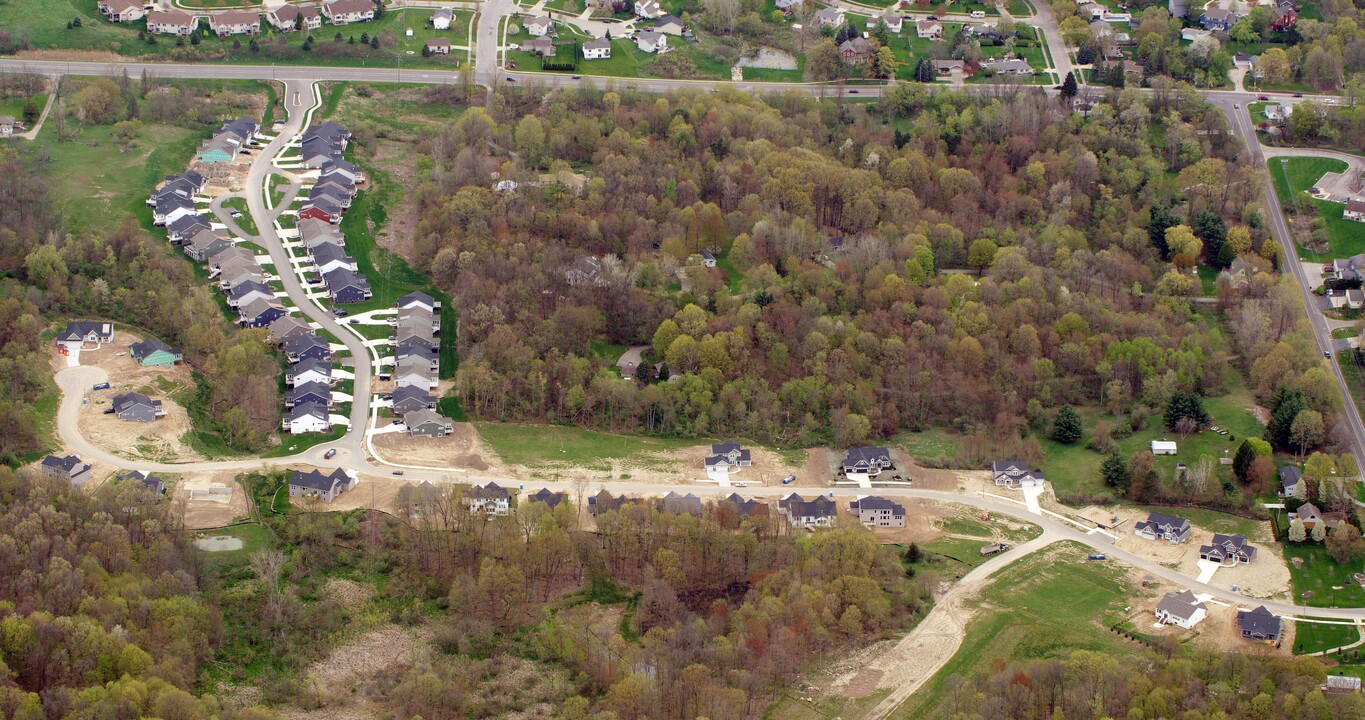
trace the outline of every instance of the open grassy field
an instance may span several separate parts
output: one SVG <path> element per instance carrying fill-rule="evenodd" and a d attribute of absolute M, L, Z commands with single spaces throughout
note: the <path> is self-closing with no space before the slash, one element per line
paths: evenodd
<path fill-rule="evenodd" d="M 1206 509 L 1187 507 L 1176 507 L 1153 505 L 1141 505 L 1142 510 L 1162 512 L 1183 517 L 1199 528 L 1222 534 L 1240 534 L 1251 537 L 1259 526 L 1268 528 L 1268 520 L 1258 520 Z"/>
<path fill-rule="evenodd" d="M 244 231 L 255 236 L 259 232 L 253 219 L 250 214 L 245 197 L 234 197 L 226 200 L 222 203 L 223 207 L 241 212 L 241 216 L 234 219 L 240 228 Z"/>
<path fill-rule="evenodd" d="M 1342 161 L 1328 158 L 1306 157 L 1290 158 L 1270 158 L 1267 163 L 1275 190 L 1282 204 L 1290 204 L 1292 196 L 1310 188 L 1327 172 L 1343 172 L 1348 166 Z M 1343 219 L 1344 204 L 1309 199 L 1326 222 L 1330 250 L 1326 253 L 1311 252 L 1300 248 L 1300 256 L 1310 260 L 1322 260 L 1347 257 L 1365 252 L 1365 225 Z"/>
<path fill-rule="evenodd" d="M 1140 647 L 1106 630 L 1107 625 L 1118 620 L 1118 613 L 1129 601 L 1131 590 L 1119 565 L 1084 562 L 1087 549 L 1074 543 L 1060 543 L 1015 563 L 995 575 L 978 606 L 977 615 L 967 626 L 967 635 L 956 654 L 933 679 L 892 714 L 892 719 L 903 720 L 941 716 L 947 677 L 956 676 L 968 678 L 990 669 L 995 662 L 1058 657 L 1072 650 L 1133 654 L 1142 652 Z"/>
<path fill-rule="evenodd" d="M 528 425 L 480 422 L 476 424 L 482 438 L 505 462 L 533 467 L 567 464 L 593 465 L 602 461 L 627 459 L 650 453 L 667 452 L 707 442 L 703 440 L 662 439 L 638 436 L 616 435 L 573 427 L 545 425 Z"/>
<path fill-rule="evenodd" d="M 1347 625 L 1306 622 L 1295 622 L 1294 654 L 1306 654 L 1333 650 L 1354 643 L 1360 639 L 1360 632 L 1354 625 Z"/>
<path fill-rule="evenodd" d="M 1323 544 L 1309 541 L 1301 543 L 1286 542 L 1281 545 L 1290 571 L 1293 601 L 1298 604 L 1317 607 L 1356 607 L 1365 606 L 1365 590 L 1351 578 L 1353 574 L 1365 572 L 1365 559 L 1358 559 L 1345 563 L 1339 563 L 1329 556 Z"/>
<path fill-rule="evenodd" d="M 221 529 L 195 532 L 195 537 L 232 537 L 242 540 L 244 544 L 241 549 L 228 551 L 199 551 L 206 565 L 219 568 L 246 563 L 254 552 L 274 546 L 275 540 L 269 529 L 259 524 L 251 523 Z"/>

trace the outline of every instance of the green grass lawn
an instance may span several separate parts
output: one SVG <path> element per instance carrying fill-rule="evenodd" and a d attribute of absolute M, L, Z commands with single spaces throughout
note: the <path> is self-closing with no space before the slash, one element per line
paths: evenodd
<path fill-rule="evenodd" d="M 281 434 L 281 444 L 273 447 L 262 453 L 260 457 L 281 457 L 296 454 L 314 446 L 340 439 L 348 429 L 344 426 L 334 426 L 331 431 L 325 433 Z M 341 403 L 333 413 L 349 415 L 349 403 Z"/>
<path fill-rule="evenodd" d="M 1201 263 L 1197 266 L 1198 274 L 1200 281 L 1200 294 L 1204 297 L 1217 297 L 1217 292 L 1216 279 L 1219 271 L 1218 269 Z"/>
<path fill-rule="evenodd" d="M 952 38 L 962 27 L 962 23 L 942 23 L 944 29 L 943 40 L 937 41 L 917 36 L 914 23 L 907 20 L 903 26 L 902 33 L 898 36 L 893 36 L 889 45 L 897 62 L 896 78 L 904 80 L 914 80 L 914 69 L 922 57 L 946 57 Z"/>
<path fill-rule="evenodd" d="M 1353 625 L 1348 625 L 1305 622 L 1295 622 L 1295 631 L 1293 652 L 1298 655 L 1332 650 L 1354 643 L 1360 639 L 1360 631 Z"/>
<path fill-rule="evenodd" d="M 1336 353 L 1345 380 L 1354 402 L 1361 413 L 1365 413 L 1365 367 L 1355 361 L 1355 352 L 1348 350 Z M 1342 328 L 1349 333 L 1353 334 L 1352 330 Z M 1336 330 L 1332 335 L 1336 337 Z"/>
<path fill-rule="evenodd" d="M 1365 559 L 1359 559 L 1346 563 L 1338 563 L 1327 554 L 1324 544 L 1308 541 L 1300 543 L 1286 542 L 1282 544 L 1286 561 L 1290 571 L 1293 600 L 1296 604 L 1318 607 L 1357 607 L 1365 605 L 1365 591 L 1352 578 L 1353 573 L 1365 572 Z M 1294 562 L 1295 558 L 1302 559 L 1301 565 Z"/>
<path fill-rule="evenodd" d="M 626 346 L 613 344 L 605 341 L 593 341 L 590 346 L 590 351 L 593 357 L 601 358 L 614 365 L 628 349 Z"/>
<path fill-rule="evenodd" d="M 244 544 L 240 550 L 220 551 L 199 551 L 206 564 L 219 568 L 246 563 L 254 552 L 274 546 L 275 540 L 269 529 L 259 524 L 251 523 L 215 530 L 197 531 L 192 534 L 196 537 L 234 537 L 242 540 Z"/>
<path fill-rule="evenodd" d="M 638 436 L 616 435 L 573 427 L 545 425 L 529 425 L 479 422 L 475 424 L 483 439 L 505 462 L 533 467 L 550 467 L 560 465 L 592 465 L 604 461 L 632 458 L 651 453 L 667 452 L 704 443 L 705 440 L 664 439 Z"/>
<path fill-rule="evenodd" d="M 0 97 L 0 116 L 11 116 L 21 121 L 24 117 L 24 108 L 30 101 L 34 104 L 40 114 L 47 101 L 48 96 L 45 92 L 29 97 L 18 96 L 5 98 Z"/>
<path fill-rule="evenodd" d="M 1145 511 L 1158 511 L 1183 517 L 1199 528 L 1222 534 L 1240 534 L 1253 538 L 1258 536 L 1258 530 L 1264 530 L 1268 537 L 1270 531 L 1269 520 L 1257 520 L 1212 510 L 1186 507 L 1175 507 L 1152 505 L 1139 506 Z"/>
<path fill-rule="evenodd" d="M 941 428 L 931 428 L 917 433 L 907 432 L 896 435 L 890 441 L 890 445 L 901 450 L 921 464 L 941 459 L 950 462 L 958 455 L 961 440 L 960 436 Z"/>
<path fill-rule="evenodd" d="M 234 197 L 226 200 L 221 204 L 225 208 L 242 212 L 241 216 L 233 219 L 241 229 L 251 235 L 257 235 L 259 231 L 250 213 L 246 199 L 242 197 Z"/>
<path fill-rule="evenodd" d="M 1258 102 L 1254 103 L 1249 103 L 1247 107 L 1252 123 L 1257 126 L 1268 122 L 1265 112 L 1265 108 L 1272 103 L 1268 102 Z"/>
<path fill-rule="evenodd" d="M 981 610 L 969 625 L 962 645 L 947 664 L 913 696 L 890 716 L 899 720 L 946 716 L 943 707 L 947 678 L 955 675 L 969 679 L 990 669 L 995 662 L 1056 658 L 1071 650 L 1088 650 L 1110 654 L 1134 655 L 1143 652 L 1139 647 L 1106 630 L 1105 626 L 1120 619 L 1118 614 L 1133 596 L 1123 568 L 1116 564 L 1084 562 L 1088 549 L 1070 542 L 1055 545 L 998 572 L 980 600 Z"/>
<path fill-rule="evenodd" d="M 727 277 L 727 287 L 729 292 L 734 295 L 740 294 L 742 290 L 742 283 L 744 279 L 744 274 L 735 267 L 728 257 L 717 257 L 716 262 L 717 268 L 724 272 Z"/>
<path fill-rule="evenodd" d="M 1289 205 L 1292 196 L 1310 188 L 1327 172 L 1343 172 L 1348 166 L 1342 161 L 1328 158 L 1308 157 L 1290 158 L 1270 158 L 1267 162 L 1274 187 L 1281 203 Z M 1300 256 L 1312 260 L 1323 260 L 1335 257 L 1348 257 L 1365 251 L 1365 224 L 1344 220 L 1342 216 L 1344 209 L 1343 204 L 1309 200 L 1326 220 L 1330 249 L 1327 254 L 1309 252 L 1300 248 Z"/>

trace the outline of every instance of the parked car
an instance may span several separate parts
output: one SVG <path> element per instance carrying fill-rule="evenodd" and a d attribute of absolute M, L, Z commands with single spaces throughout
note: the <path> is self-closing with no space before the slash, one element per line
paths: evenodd
<path fill-rule="evenodd" d="M 584 76 L 580 75 L 574 75 L 573 74 L 572 79 L 576 80 L 580 80 Z"/>
<path fill-rule="evenodd" d="M 350 324 L 359 324 L 360 322 L 358 318 L 352 318 L 348 320 L 349 325 Z"/>
<path fill-rule="evenodd" d="M 1088 556 L 1088 560 L 1095 561 L 1104 561 L 1108 558 L 1103 554 L 1091 554 Z"/>
<path fill-rule="evenodd" d="M 781 480 L 783 485 L 787 485 L 793 483 L 796 479 L 796 475 L 790 475 L 786 477 Z"/>
<path fill-rule="evenodd" d="M 332 310 L 333 314 L 337 317 L 346 317 L 349 313 L 345 309 L 339 308 L 333 308 Z"/>
<path fill-rule="evenodd" d="M 1268 96 L 1264 95 L 1259 95 L 1257 99 L 1259 100 L 1257 101 L 1267 101 L 1269 100 Z"/>
<path fill-rule="evenodd" d="M 106 390 L 111 388 L 110 383 L 106 382 L 93 385 L 92 390 Z"/>
<path fill-rule="evenodd" d="M 331 459 L 337 454 L 337 450 L 334 448 L 328 450 L 324 455 L 324 459 Z"/>
<path fill-rule="evenodd" d="M 404 471 L 400 470 L 392 471 L 392 475 L 397 476 L 402 476 L 404 475 Z"/>
<path fill-rule="evenodd" d="M 1297 93 L 1293 93 L 1292 97 L 1296 98 L 1300 98 L 1304 97 L 1302 93 L 1299 93 L 1295 92 Z"/>

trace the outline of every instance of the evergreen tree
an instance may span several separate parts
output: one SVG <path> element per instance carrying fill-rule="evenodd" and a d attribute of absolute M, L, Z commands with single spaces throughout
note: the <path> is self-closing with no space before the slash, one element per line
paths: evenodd
<path fill-rule="evenodd" d="M 360 44 L 369 44 L 369 36 L 367 32 L 362 32 L 360 39 Z"/>
<path fill-rule="evenodd" d="M 1239 446 L 1233 461 L 1233 473 L 1243 483 L 1247 482 L 1251 466 L 1257 457 L 1265 456 L 1269 457 L 1272 453 L 1270 446 L 1263 440 L 1252 438 L 1247 438 Z"/>
<path fill-rule="evenodd" d="M 1179 219 L 1172 213 L 1170 208 L 1163 205 L 1153 204 L 1150 211 L 1150 219 L 1148 228 L 1150 241 L 1157 249 L 1162 259 L 1168 259 L 1169 251 L 1165 238 L 1165 233 L 1168 228 L 1180 224 Z"/>
<path fill-rule="evenodd" d="M 915 69 L 915 79 L 920 82 L 929 83 L 935 82 L 937 77 L 937 70 L 932 59 L 925 57 L 920 59 Z"/>
<path fill-rule="evenodd" d="M 1052 438 L 1058 442 L 1065 444 L 1072 444 L 1080 440 L 1083 434 L 1083 429 L 1081 419 L 1075 408 L 1067 404 L 1060 409 L 1054 422 Z"/>
<path fill-rule="evenodd" d="M 375 10 L 374 19 L 377 21 L 384 17 L 386 12 L 386 8 L 383 0 L 375 0 Z"/>
<path fill-rule="evenodd" d="M 1062 85 L 1061 95 L 1066 98 L 1071 98 L 1076 96 L 1078 92 L 1078 86 L 1074 73 L 1068 73 Z"/>
<path fill-rule="evenodd" d="M 1172 395 L 1167 404 L 1164 416 L 1164 425 L 1169 430 L 1175 430 L 1181 419 L 1188 417 L 1195 421 L 1198 426 L 1203 426 L 1209 423 L 1210 419 L 1199 396 L 1193 393 L 1178 391 Z"/>
<path fill-rule="evenodd" d="M 190 43 L 192 46 L 196 46 L 200 44 L 200 36 L 196 33 L 190 36 Z"/>
<path fill-rule="evenodd" d="M 373 49 L 378 49 L 380 44 L 379 37 L 377 33 L 376 35 L 371 38 L 370 47 Z"/>
<path fill-rule="evenodd" d="M 1293 542 L 1302 542 L 1308 537 L 1302 520 L 1296 518 L 1291 521 L 1288 531 L 1288 539 Z"/>
<path fill-rule="evenodd" d="M 1323 542 L 1326 536 L 1325 527 L 1325 523 L 1321 521 L 1317 521 L 1311 531 L 1311 537 L 1314 542 Z"/>
<path fill-rule="evenodd" d="M 1115 447 L 1101 464 L 1101 473 L 1107 485 L 1125 493 L 1128 488 L 1131 480 L 1131 476 L 1128 462 Z"/>
<path fill-rule="evenodd" d="M 1226 226 L 1222 216 L 1210 210 L 1204 210 L 1195 217 L 1192 228 L 1196 236 L 1203 240 L 1205 256 L 1211 261 L 1216 263 L 1222 251 L 1226 237 Z"/>
<path fill-rule="evenodd" d="M 1268 424 L 1265 437 L 1274 448 L 1292 452 L 1294 448 L 1291 432 L 1292 423 L 1299 413 L 1307 407 L 1306 399 L 1301 390 L 1290 390 L 1283 385 L 1271 401 L 1271 418 Z"/>

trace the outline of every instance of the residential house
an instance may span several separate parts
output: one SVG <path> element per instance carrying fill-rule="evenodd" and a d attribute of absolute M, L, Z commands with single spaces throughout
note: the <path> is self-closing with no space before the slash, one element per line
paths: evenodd
<path fill-rule="evenodd" d="M 230 294 L 244 283 L 251 282 L 266 284 L 269 278 L 263 268 L 252 258 L 232 257 L 223 261 L 216 273 L 216 278 L 221 289 Z M 216 254 L 221 256 L 226 250 Z"/>
<path fill-rule="evenodd" d="M 124 481 L 137 483 L 147 490 L 158 496 L 165 494 L 166 488 L 164 480 L 156 476 L 139 471 L 131 471 L 117 477 L 120 481 Z"/>
<path fill-rule="evenodd" d="M 1348 288 L 1345 292 L 1345 306 L 1349 309 L 1360 309 L 1365 306 L 1365 292 L 1358 288 Z"/>
<path fill-rule="evenodd" d="M 850 448 L 843 462 L 842 467 L 845 474 L 865 474 L 872 477 L 879 475 L 883 470 L 895 468 L 887 448 Z"/>
<path fill-rule="evenodd" d="M 933 60 L 935 70 L 939 76 L 947 76 L 955 72 L 962 73 L 965 69 L 965 63 L 961 60 Z"/>
<path fill-rule="evenodd" d="M 404 368 L 425 366 L 430 373 L 435 374 L 439 373 L 439 351 L 437 347 L 426 347 L 418 345 L 406 345 L 394 347 L 394 362 L 397 367 Z"/>
<path fill-rule="evenodd" d="M 183 215 L 170 223 L 166 225 L 169 241 L 173 244 L 180 244 L 186 241 L 202 230 L 210 230 L 211 226 L 206 218 L 196 213 L 192 213 Z"/>
<path fill-rule="evenodd" d="M 311 125 L 303 134 L 301 139 L 321 139 L 344 149 L 348 146 L 352 133 L 343 126 L 331 120 Z"/>
<path fill-rule="evenodd" d="M 1237 15 L 1229 10 L 1215 7 L 1206 9 L 1199 18 L 1199 22 L 1203 29 L 1212 32 L 1228 32 L 1237 19 Z"/>
<path fill-rule="evenodd" d="M 343 176 L 349 179 L 352 184 L 360 184 L 365 182 L 365 175 L 362 169 L 346 160 L 342 159 L 337 159 L 320 166 L 321 173 L 320 177 L 333 177 L 339 175 Z"/>
<path fill-rule="evenodd" d="M 398 360 L 393 371 L 393 380 L 395 388 L 406 386 L 418 387 L 429 391 L 435 389 L 438 385 L 437 373 L 431 369 L 429 360 L 418 357 L 406 357 Z"/>
<path fill-rule="evenodd" d="M 706 250 L 701 250 L 698 254 L 701 259 L 702 265 L 707 268 L 714 268 L 718 265 L 716 259 L 712 253 Z"/>
<path fill-rule="evenodd" d="M 256 35 L 260 33 L 260 16 L 257 12 L 243 11 L 226 11 L 209 15 L 209 26 L 211 31 L 221 37 L 241 34 Z"/>
<path fill-rule="evenodd" d="M 449 8 L 439 8 L 433 15 L 432 20 L 433 28 L 437 30 L 448 30 L 453 19 L 453 11 Z"/>
<path fill-rule="evenodd" d="M 1178 451 L 1177 443 L 1173 441 L 1157 440 L 1152 440 L 1150 446 L 1151 454 L 1158 455 L 1176 455 Z"/>
<path fill-rule="evenodd" d="M 266 327 L 287 313 L 281 304 L 272 299 L 259 298 L 238 309 L 240 323 L 246 328 Z"/>
<path fill-rule="evenodd" d="M 134 392 L 125 393 L 112 397 L 112 409 L 119 419 L 126 421 L 152 422 L 166 414 L 161 400 L 154 400 L 143 394 Z"/>
<path fill-rule="evenodd" d="M 340 229 L 324 220 L 312 218 L 301 218 L 297 224 L 300 240 L 310 249 L 319 243 L 326 242 L 339 245 L 344 245 L 344 236 Z"/>
<path fill-rule="evenodd" d="M 327 406 L 313 402 L 296 404 L 286 412 L 282 421 L 283 430 L 291 434 L 300 434 L 331 431 L 331 424 Z"/>
<path fill-rule="evenodd" d="M 426 409 L 436 409 L 438 399 L 425 388 L 413 386 L 403 386 L 395 389 L 391 395 L 391 408 L 394 415 L 404 416 L 417 410 Z"/>
<path fill-rule="evenodd" d="M 641 51 L 651 53 L 657 53 L 665 51 L 667 47 L 667 36 L 657 32 L 651 31 L 644 31 L 636 34 L 635 39 L 638 47 Z"/>
<path fill-rule="evenodd" d="M 543 488 L 538 491 L 527 496 L 527 502 L 539 502 L 543 503 L 552 510 L 567 499 L 566 493 L 560 492 L 551 492 L 547 488 Z"/>
<path fill-rule="evenodd" d="M 235 159 L 239 146 L 222 137 L 215 137 L 204 141 L 196 152 L 196 160 L 205 163 L 227 163 Z"/>
<path fill-rule="evenodd" d="M 195 205 L 191 199 L 174 195 L 169 195 L 159 198 L 156 202 L 153 212 L 153 225 L 164 226 L 186 215 L 195 214 Z"/>
<path fill-rule="evenodd" d="M 319 382 L 330 385 L 332 380 L 332 363 L 327 361 L 313 359 L 309 359 L 290 366 L 286 370 L 286 386 L 292 388 L 312 382 Z"/>
<path fill-rule="evenodd" d="M 1179 592 L 1168 592 L 1159 603 L 1155 611 L 1157 621 L 1163 624 L 1175 625 L 1185 629 L 1190 629 L 1203 620 L 1207 613 L 1207 608 L 1190 590 L 1186 589 Z"/>
<path fill-rule="evenodd" d="M 1360 693 L 1362 690 L 1362 682 L 1361 678 L 1347 676 L 1333 675 L 1328 675 L 1319 689 L 1325 693 L 1332 694 L 1339 694 Z"/>
<path fill-rule="evenodd" d="M 712 444 L 710 455 L 704 459 L 704 468 L 709 471 L 713 469 L 722 470 L 728 470 L 732 468 L 752 466 L 751 451 L 742 447 L 736 442 Z"/>
<path fill-rule="evenodd" d="M 133 22 L 144 17 L 146 13 L 142 2 L 135 0 L 98 0 L 97 10 L 108 18 L 110 22 L 119 23 Z"/>
<path fill-rule="evenodd" d="M 449 55 L 451 48 L 451 43 L 449 39 L 445 37 L 425 40 L 424 47 L 428 55 Z"/>
<path fill-rule="evenodd" d="M 312 334 L 313 330 L 307 323 L 293 316 L 285 316 L 272 323 L 269 327 L 269 333 L 271 341 L 278 346 L 282 347 L 291 338 L 300 334 Z"/>
<path fill-rule="evenodd" d="M 1256 550 L 1243 535 L 1237 534 L 1230 535 L 1214 534 L 1211 544 L 1200 547 L 1200 559 L 1219 563 L 1223 566 L 1229 567 L 1241 564 L 1248 564 L 1255 558 Z"/>
<path fill-rule="evenodd" d="M 778 503 L 778 512 L 787 518 L 790 525 L 794 528 L 812 529 L 833 526 L 838 511 L 833 500 L 822 496 L 817 496 L 807 501 L 799 495 L 794 493 L 780 499 Z"/>
<path fill-rule="evenodd" d="M 233 308 L 239 308 L 259 299 L 273 301 L 275 297 L 275 290 L 269 285 L 253 281 L 247 281 L 237 285 L 228 295 L 227 304 Z"/>
<path fill-rule="evenodd" d="M 150 194 L 146 204 L 154 208 L 159 200 L 164 197 L 176 196 L 192 200 L 197 190 L 189 180 L 177 177 L 173 177 L 165 182 Z"/>
<path fill-rule="evenodd" d="M 91 466 L 81 461 L 80 457 L 73 455 L 62 457 L 50 455 L 43 458 L 40 465 L 42 473 L 46 476 L 69 482 L 75 486 L 79 486 L 91 479 Z"/>
<path fill-rule="evenodd" d="M 525 22 L 524 27 L 531 36 L 536 37 L 540 37 L 552 34 L 553 24 L 548 15 L 533 18 Z"/>
<path fill-rule="evenodd" d="M 294 471 L 291 475 L 289 482 L 289 493 L 291 498 L 299 497 L 316 498 L 324 502 L 329 503 L 337 496 L 353 487 L 356 482 L 343 470 L 338 468 L 327 475 L 318 470 L 311 470 L 306 472 Z"/>
<path fill-rule="evenodd" d="M 465 495 L 464 502 L 471 512 L 482 512 L 492 515 L 507 515 L 510 511 L 510 494 L 507 489 L 499 486 L 495 482 L 491 482 L 486 485 L 480 486 L 475 486 Z"/>
<path fill-rule="evenodd" d="M 683 36 L 686 31 L 686 27 L 682 21 L 672 14 L 664 16 L 654 23 L 653 28 L 654 31 L 673 36 Z"/>
<path fill-rule="evenodd" d="M 330 243 L 321 243 L 309 250 L 309 255 L 318 273 L 324 276 L 336 270 L 345 270 L 355 273 L 359 267 L 355 258 L 347 256 L 343 247 Z"/>
<path fill-rule="evenodd" d="M 73 321 L 67 323 L 66 328 L 56 336 L 56 343 L 69 351 L 82 349 L 86 343 L 92 343 L 96 345 L 111 343 L 114 338 L 114 325 L 108 322 L 94 321 Z"/>
<path fill-rule="evenodd" d="M 332 353 L 330 345 L 326 340 L 313 333 L 299 333 L 284 342 L 283 347 L 286 357 L 290 363 L 297 363 L 309 359 L 330 360 Z"/>
<path fill-rule="evenodd" d="M 1269 9 L 1269 26 L 1272 31 L 1279 32 L 1286 32 L 1295 26 L 1298 17 L 1297 8 L 1292 0 L 1278 0 Z"/>
<path fill-rule="evenodd" d="M 844 24 L 845 20 L 845 15 L 844 10 L 834 7 L 828 7 L 820 10 L 816 12 L 813 19 L 815 27 L 838 27 Z"/>
<path fill-rule="evenodd" d="M 324 281 L 328 288 L 329 297 L 333 303 L 347 303 L 362 302 L 372 297 L 371 287 L 367 279 L 357 273 L 344 269 L 338 269 L 325 274 Z"/>
<path fill-rule="evenodd" d="M 644 19 L 655 19 L 662 16 L 664 12 L 658 0 L 636 0 L 634 3 L 634 12 L 637 17 Z"/>
<path fill-rule="evenodd" d="M 1334 523 L 1323 518 L 1321 510 L 1311 503 L 1302 503 L 1295 511 L 1291 511 L 1288 516 L 1291 521 L 1297 519 L 1301 521 L 1306 531 L 1310 532 L 1320 523 L 1327 522 L 1327 527 L 1331 527 Z"/>
<path fill-rule="evenodd" d="M 615 497 L 608 491 L 603 489 L 596 494 L 587 498 L 588 511 L 595 516 L 604 512 L 620 510 L 624 505 L 635 503 L 637 499 L 625 496 Z"/>
<path fill-rule="evenodd" d="M 1187 519 L 1156 512 L 1150 512 L 1147 520 L 1135 523 L 1134 534 L 1149 540 L 1163 539 L 1173 544 L 1189 541 L 1192 531 L 1192 527 Z"/>
<path fill-rule="evenodd" d="M 735 505 L 740 514 L 750 517 L 757 518 L 767 518 L 770 514 L 770 506 L 765 502 L 755 499 L 746 499 L 736 493 L 732 493 L 724 499 Z"/>
<path fill-rule="evenodd" d="M 905 510 L 903 506 L 888 499 L 875 496 L 861 497 L 850 503 L 850 509 L 858 518 L 860 522 L 871 527 L 886 527 L 901 528 L 905 527 Z"/>
<path fill-rule="evenodd" d="M 887 28 L 893 33 L 898 34 L 902 31 L 904 16 L 893 6 L 885 11 L 879 16 L 879 20 L 886 24 Z"/>
<path fill-rule="evenodd" d="M 572 286 L 587 285 L 599 285 L 603 283 L 602 276 L 603 267 L 601 262 L 598 258 L 591 256 L 580 256 L 573 261 L 565 272 L 565 279 L 568 285 Z"/>
<path fill-rule="evenodd" d="M 855 37 L 841 43 L 838 48 L 844 63 L 851 65 L 860 65 L 866 63 L 871 56 L 872 46 L 868 41 L 861 37 Z"/>
<path fill-rule="evenodd" d="M 423 408 L 403 414 L 403 421 L 409 435 L 427 437 L 442 437 L 453 433 L 453 422 L 429 408 Z"/>
<path fill-rule="evenodd" d="M 661 499 L 660 506 L 663 511 L 675 515 L 687 514 L 698 516 L 702 515 L 702 503 L 699 497 L 691 493 L 683 495 L 671 491 Z"/>
<path fill-rule="evenodd" d="M 286 3 L 270 11 L 266 15 L 267 21 L 279 31 L 286 32 L 297 30 L 311 31 L 320 28 L 322 21 L 321 14 L 316 7 L 294 5 Z"/>
<path fill-rule="evenodd" d="M 301 162 L 305 168 L 320 168 L 326 164 L 341 158 L 345 148 L 322 138 L 305 138 L 301 144 Z"/>
<path fill-rule="evenodd" d="M 340 223 L 344 210 L 339 203 L 324 194 L 323 196 L 307 198 L 302 204 L 298 213 L 298 218 L 311 218 L 334 224 Z"/>
<path fill-rule="evenodd" d="M 992 465 L 992 472 L 995 485 L 1016 489 L 1041 486 L 1045 484 L 1044 473 L 1040 470 L 1031 470 L 1023 460 L 1008 460 L 1004 461 L 994 461 Z"/>
<path fill-rule="evenodd" d="M 187 37 L 197 29 L 198 23 L 198 18 L 188 13 L 176 10 L 166 11 L 154 10 L 148 14 L 146 23 L 148 31 L 153 34 L 166 34 Z"/>
<path fill-rule="evenodd" d="M 1342 218 L 1357 222 L 1365 222 L 1365 200 L 1352 197 L 1346 202 Z"/>
<path fill-rule="evenodd" d="M 421 308 L 399 309 L 394 320 L 390 322 L 397 327 L 428 328 L 432 335 L 439 334 L 440 328 L 440 320 L 439 316 Z"/>
<path fill-rule="evenodd" d="M 332 25 L 344 25 L 352 23 L 371 21 L 375 16 L 375 3 L 371 0 L 336 0 L 322 5 L 322 14 Z"/>
<path fill-rule="evenodd" d="M 1203 37 L 1210 36 L 1212 33 L 1207 30 L 1196 28 L 1189 27 L 1181 29 L 1181 40 L 1193 43 Z"/>
<path fill-rule="evenodd" d="M 803 6 L 804 0 L 775 0 L 775 7 L 779 10 L 788 11 L 789 16 L 794 9 Z"/>
<path fill-rule="evenodd" d="M 130 356 L 141 366 L 173 366 L 183 360 L 183 355 L 181 351 L 154 339 L 148 339 L 129 345 Z"/>
<path fill-rule="evenodd" d="M 1032 74 L 1033 70 L 1025 60 L 1017 58 L 1001 58 L 1003 59 L 989 60 L 981 63 L 981 68 L 993 71 L 998 74 L 1006 74 L 1021 75 Z"/>
<path fill-rule="evenodd" d="M 943 26 L 938 21 L 928 20 L 918 20 L 916 24 L 917 37 L 923 39 L 941 40 L 943 36 Z"/>
<path fill-rule="evenodd" d="M 203 262 L 218 253 L 233 246 L 232 242 L 215 231 L 211 230 L 200 230 L 183 245 L 183 250 L 187 256 L 198 262 Z"/>
<path fill-rule="evenodd" d="M 395 303 L 395 307 L 400 310 L 418 308 L 424 309 L 428 312 L 435 313 L 441 309 L 441 303 L 435 300 L 429 295 L 420 291 L 401 296 Z"/>
<path fill-rule="evenodd" d="M 23 127 L 21 125 L 14 116 L 0 116 L 0 137 L 9 137 L 13 135 Z"/>
<path fill-rule="evenodd" d="M 586 60 L 603 59 L 609 59 L 611 56 L 611 42 L 605 38 L 598 38 L 587 42 L 582 45 L 583 58 Z"/>
<path fill-rule="evenodd" d="M 293 386 L 285 391 L 284 408 L 289 409 L 308 404 L 315 404 L 328 408 L 332 407 L 332 392 L 330 386 L 324 382 L 313 381 Z"/>
<path fill-rule="evenodd" d="M 1250 611 L 1238 610 L 1236 618 L 1236 622 L 1241 638 L 1250 640 L 1278 642 L 1282 631 L 1282 621 L 1262 605 Z"/>

